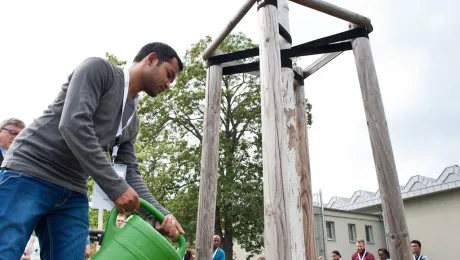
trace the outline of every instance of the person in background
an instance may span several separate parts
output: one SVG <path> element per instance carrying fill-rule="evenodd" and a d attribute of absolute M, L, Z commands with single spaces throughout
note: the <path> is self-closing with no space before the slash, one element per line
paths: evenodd
<path fill-rule="evenodd" d="M 195 257 L 196 253 L 195 249 L 187 249 L 183 259 L 186 260 L 195 260 Z"/>
<path fill-rule="evenodd" d="M 91 254 L 91 244 L 89 236 L 88 237 L 86 243 L 85 255 L 86 259 L 90 258 Z"/>
<path fill-rule="evenodd" d="M 378 251 L 379 259 L 382 260 L 391 260 L 390 257 L 390 255 L 387 249 L 385 248 L 380 248 Z"/>
<path fill-rule="evenodd" d="M 333 252 L 332 250 L 331 256 L 332 260 L 341 260 L 341 255 L 339 251 L 335 250 Z"/>
<path fill-rule="evenodd" d="M 351 258 L 353 260 L 375 260 L 375 258 L 373 254 L 369 252 L 366 251 L 365 246 L 364 240 L 359 238 L 359 239 L 356 240 L 356 244 L 357 252 L 354 253 Z"/>
<path fill-rule="evenodd" d="M 126 220 L 126 215 L 124 214 L 118 214 L 116 220 L 116 225 L 118 228 L 122 227 Z M 104 233 L 102 233 L 99 239 L 98 244 L 96 247 L 96 252 L 99 251 L 103 241 L 104 237 Z"/>
<path fill-rule="evenodd" d="M 411 247 L 413 254 L 413 256 L 414 260 L 428 260 L 428 257 L 421 254 L 421 250 L 422 246 L 421 247 L 421 242 L 417 240 L 412 240 L 411 243 Z"/>
<path fill-rule="evenodd" d="M 318 259 L 319 260 L 324 260 L 324 257 L 323 256 L 319 256 Z"/>
<path fill-rule="evenodd" d="M 220 248 L 219 247 L 221 241 L 220 236 L 216 235 L 213 238 L 213 256 L 212 254 L 213 260 L 225 260 L 225 252 Z"/>
<path fill-rule="evenodd" d="M 10 118 L 5 120 L 0 124 L 0 165 L 1 165 L 11 144 L 13 143 L 13 141 L 16 137 L 25 127 L 25 126 L 24 122 L 18 119 L 14 118 Z"/>

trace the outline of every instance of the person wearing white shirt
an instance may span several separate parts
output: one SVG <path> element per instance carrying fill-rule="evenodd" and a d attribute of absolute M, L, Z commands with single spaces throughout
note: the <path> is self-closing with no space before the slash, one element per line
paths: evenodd
<path fill-rule="evenodd" d="M 413 240 L 412 242 L 411 240 L 411 247 L 413 254 L 413 259 L 416 260 L 429 260 L 427 256 L 421 254 L 421 250 L 422 246 L 421 247 L 421 242 L 417 240 Z"/>

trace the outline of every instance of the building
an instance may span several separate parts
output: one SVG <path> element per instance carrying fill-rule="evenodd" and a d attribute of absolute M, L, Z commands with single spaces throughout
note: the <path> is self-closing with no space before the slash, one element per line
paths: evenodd
<path fill-rule="evenodd" d="M 460 231 L 460 168 L 457 164 L 446 168 L 442 172 L 436 179 L 418 175 L 411 178 L 401 189 L 410 238 L 420 240 L 422 244 L 422 253 L 432 259 L 450 259 L 457 249 Z M 330 260 L 330 252 L 334 250 L 340 250 L 343 259 L 349 259 L 352 253 L 356 251 L 354 240 L 359 237 L 367 241 L 366 249 L 377 257 L 378 248 L 384 247 L 388 248 L 381 208 L 380 193 L 360 190 L 353 193 L 350 198 L 334 197 L 327 203 L 323 205 L 320 194 L 314 196 L 314 203 L 316 243 L 317 256 L 322 255 Z M 235 259 L 246 259 L 246 253 L 239 248 Z"/>
<path fill-rule="evenodd" d="M 460 168 L 457 164 L 444 169 L 437 179 L 427 177 L 418 175 L 411 178 L 405 186 L 401 186 L 401 190 L 409 232 L 410 238 L 420 240 L 422 244 L 422 253 L 433 259 L 447 259 L 452 257 L 452 252 L 456 252 L 457 247 L 460 240 L 458 234 L 460 234 Z M 358 214 L 366 214 L 381 215 L 382 211 L 379 191 L 374 193 L 365 191 L 356 191 L 351 198 L 332 198 L 326 206 L 325 212 L 330 209 L 344 210 Z"/>
<path fill-rule="evenodd" d="M 324 208 L 323 215 L 319 213 L 320 208 L 315 208 L 315 229 L 317 241 L 316 246 L 317 257 L 321 255 L 326 257 L 326 259 L 330 259 L 330 253 L 334 250 L 338 250 L 341 254 L 343 259 L 349 259 L 356 250 L 355 242 L 357 238 L 361 238 L 365 240 L 366 246 L 366 250 L 377 256 L 378 248 L 386 247 L 386 243 L 383 222 L 380 215 L 354 212 L 341 210 Z M 320 227 L 324 224 L 324 228 Z"/>

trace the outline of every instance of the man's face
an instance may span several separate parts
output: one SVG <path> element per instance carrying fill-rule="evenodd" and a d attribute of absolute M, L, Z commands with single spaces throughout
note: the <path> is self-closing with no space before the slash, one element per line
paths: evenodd
<path fill-rule="evenodd" d="M 150 96 L 154 97 L 163 92 L 169 89 L 171 84 L 173 83 L 179 73 L 179 67 L 178 62 L 176 58 L 171 59 L 169 62 L 164 61 L 160 63 L 154 52 L 147 57 L 146 66 L 142 74 L 141 79 L 144 86 L 144 91 Z"/>
<path fill-rule="evenodd" d="M 365 247 L 364 243 L 360 242 L 357 242 L 356 244 L 357 252 L 361 253 L 360 254 L 364 253 L 365 249 Z"/>
<path fill-rule="evenodd" d="M 340 257 L 337 255 L 333 253 L 332 255 L 331 253 L 331 256 L 332 260 L 340 260 Z"/>
<path fill-rule="evenodd" d="M 121 227 L 124 223 L 126 219 L 124 218 L 126 217 L 118 215 L 116 219 L 116 225 L 117 227 Z"/>
<path fill-rule="evenodd" d="M 8 150 L 11 144 L 15 138 L 23 129 L 12 125 L 7 125 L 0 129 L 0 145 L 3 149 Z"/>
<path fill-rule="evenodd" d="M 417 243 L 412 243 L 411 246 L 412 252 L 416 254 L 420 254 L 421 249 Z"/>
<path fill-rule="evenodd" d="M 216 249 L 220 244 L 220 237 L 216 236 L 213 238 L 213 248 Z"/>

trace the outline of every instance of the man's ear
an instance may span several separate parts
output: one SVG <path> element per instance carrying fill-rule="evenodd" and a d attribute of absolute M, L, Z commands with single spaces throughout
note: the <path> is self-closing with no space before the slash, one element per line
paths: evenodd
<path fill-rule="evenodd" d="M 155 66 L 158 62 L 158 58 L 156 53 L 154 52 L 150 53 L 146 58 L 147 58 L 147 64 L 150 66 Z"/>

